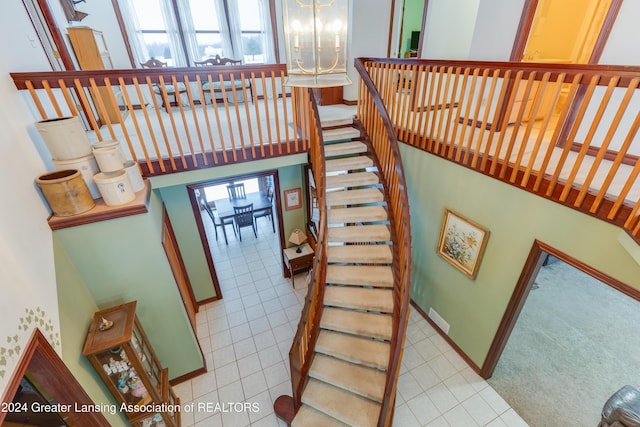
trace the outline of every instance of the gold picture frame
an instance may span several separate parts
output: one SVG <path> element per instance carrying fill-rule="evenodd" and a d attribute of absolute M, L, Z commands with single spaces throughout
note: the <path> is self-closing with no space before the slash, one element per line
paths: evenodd
<path fill-rule="evenodd" d="M 292 189 L 286 190 L 285 189 L 284 194 L 285 210 L 291 210 L 303 207 L 302 206 L 301 188 L 296 188 Z"/>
<path fill-rule="evenodd" d="M 489 230 L 482 226 L 449 209 L 445 209 L 437 250 L 438 255 L 440 256 L 471 279 L 475 279 L 477 275 L 479 267 L 487 242 L 489 235 Z"/>

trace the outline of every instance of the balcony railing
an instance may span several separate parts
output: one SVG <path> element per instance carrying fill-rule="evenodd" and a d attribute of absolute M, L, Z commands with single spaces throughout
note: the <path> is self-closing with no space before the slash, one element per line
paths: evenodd
<path fill-rule="evenodd" d="M 117 139 L 125 146 L 131 159 L 140 163 L 144 174 L 149 176 L 304 152 L 308 149 L 306 142 L 293 130 L 298 128 L 299 115 L 294 114 L 296 99 L 284 85 L 286 68 L 283 64 L 262 66 L 237 66 L 145 69 L 28 73 L 12 73 L 16 88 L 29 92 L 34 111 L 35 121 L 77 115 L 83 119 L 91 140 L 98 141 Z"/>
<path fill-rule="evenodd" d="M 406 143 L 541 196 L 623 227 L 636 239 L 640 238 L 640 137 L 636 134 L 640 125 L 640 67 L 378 59 L 362 60 L 391 118 L 397 138 Z M 29 91 L 35 121 L 71 115 L 82 116 L 92 140 L 119 139 L 132 158 L 140 163 L 146 176 L 156 175 L 304 152 L 308 151 L 308 137 L 295 132 L 306 118 L 296 111 L 297 97 L 282 84 L 286 71 L 284 65 L 30 73 L 12 73 L 17 89 Z M 185 88 L 184 92 L 173 98 L 168 96 L 168 85 Z M 224 84 L 236 80 L 245 82 L 240 86 Z M 213 83 L 218 82 L 222 92 L 213 91 Z M 203 89 L 203 82 L 210 82 L 208 91 Z"/>
<path fill-rule="evenodd" d="M 636 238 L 640 237 L 639 211 L 640 207 L 640 138 L 637 133 L 640 122 L 640 67 L 446 61 L 371 59 L 361 59 L 373 81 L 391 118 L 398 139 L 413 146 L 541 196 L 621 226 Z"/>

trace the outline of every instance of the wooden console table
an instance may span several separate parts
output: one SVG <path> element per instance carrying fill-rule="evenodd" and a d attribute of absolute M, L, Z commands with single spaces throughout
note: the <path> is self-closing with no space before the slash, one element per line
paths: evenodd
<path fill-rule="evenodd" d="M 283 251 L 285 266 L 291 277 L 292 286 L 295 287 L 294 278 L 296 272 L 307 270 L 313 266 L 314 252 L 308 243 L 300 246 L 302 252 L 298 253 L 296 251 L 297 247 L 288 248 Z"/>

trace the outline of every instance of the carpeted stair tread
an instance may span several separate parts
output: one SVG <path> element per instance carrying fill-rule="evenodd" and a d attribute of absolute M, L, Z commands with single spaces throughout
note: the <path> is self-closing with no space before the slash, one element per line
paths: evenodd
<path fill-rule="evenodd" d="M 361 310 L 378 311 L 390 314 L 393 310 L 393 295 L 391 289 L 371 288 L 367 288 L 347 286 L 326 286 L 324 300 L 324 304 L 327 306 L 347 308 Z"/>
<path fill-rule="evenodd" d="M 373 224 L 371 225 L 337 227 L 332 227 L 328 229 L 328 238 L 329 242 L 344 242 L 348 243 L 369 242 L 386 242 L 391 240 L 390 231 L 388 225 L 378 224 Z"/>
<path fill-rule="evenodd" d="M 391 266 L 351 266 L 327 265 L 326 284 L 362 286 L 369 286 L 383 288 L 389 288 L 393 287 L 393 274 Z"/>
<path fill-rule="evenodd" d="M 326 158 L 338 156 L 349 155 L 363 153 L 367 152 L 367 145 L 359 141 L 349 141 L 351 142 L 346 142 L 330 144 L 325 144 L 324 147 L 325 156 Z M 326 141 L 326 137 L 324 140 Z"/>
<path fill-rule="evenodd" d="M 389 359 L 390 351 L 390 347 L 389 343 L 365 338 L 361 338 L 336 332 L 324 330 L 320 330 L 316 344 L 315 352 L 335 357 L 342 360 L 382 370 L 386 370 Z"/>
<path fill-rule="evenodd" d="M 334 141 L 343 141 L 352 139 L 356 139 L 361 137 L 361 132 L 352 126 L 343 126 L 337 128 L 323 129 L 322 135 L 323 137 L 323 141 L 326 143 Z"/>
<path fill-rule="evenodd" d="M 322 128 L 344 126 L 353 126 L 353 121 L 356 111 L 353 107 L 340 104 L 334 105 L 322 105 L 318 106 L 318 112 Z"/>
<path fill-rule="evenodd" d="M 328 263 L 349 263 L 372 264 L 388 264 L 392 262 L 392 256 L 391 247 L 388 245 L 345 245 L 341 246 L 328 246 Z"/>
<path fill-rule="evenodd" d="M 355 172 L 357 173 L 352 173 L 336 175 L 330 175 L 326 177 L 326 183 L 327 189 L 343 188 L 348 187 L 354 187 L 374 185 L 379 183 L 379 178 L 374 172 Z"/>
<path fill-rule="evenodd" d="M 364 223 L 369 222 L 373 222 L 388 221 L 388 215 L 384 206 L 365 206 L 363 207 L 333 208 L 328 210 L 327 220 L 328 218 L 328 224 L 338 224 L 362 222 Z"/>
<path fill-rule="evenodd" d="M 350 157 L 333 159 L 325 161 L 325 172 L 333 172 L 355 170 L 368 168 L 373 166 L 374 164 L 372 159 L 366 156 L 362 155 L 363 156 Z"/>
<path fill-rule="evenodd" d="M 324 329 L 387 340 L 391 340 L 392 326 L 392 317 L 388 314 L 364 312 L 325 307 L 321 318 L 320 327 Z"/>
<path fill-rule="evenodd" d="M 383 371 L 348 362 L 328 356 L 322 354 L 316 353 L 309 372 L 310 376 L 322 381 L 375 401 L 382 402 L 384 392 L 386 377 L 386 373 Z"/>
<path fill-rule="evenodd" d="M 384 201 L 384 194 L 377 188 L 365 188 L 361 189 L 357 189 L 342 191 L 327 192 L 326 197 L 326 202 L 328 206 L 341 205 L 348 205 L 372 203 L 378 203 Z"/>
<path fill-rule="evenodd" d="M 311 378 L 308 382 L 302 396 L 302 402 L 347 424 L 354 427 L 373 427 L 377 425 L 380 411 L 380 404 L 352 393 L 333 386 L 327 383 Z"/>
<path fill-rule="evenodd" d="M 332 417 L 309 406 L 302 404 L 291 424 L 291 427 L 349 427 L 348 424 L 343 423 Z"/>

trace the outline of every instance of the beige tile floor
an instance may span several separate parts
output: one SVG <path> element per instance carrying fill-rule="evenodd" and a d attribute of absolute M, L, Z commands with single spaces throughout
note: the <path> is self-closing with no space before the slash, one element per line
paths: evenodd
<path fill-rule="evenodd" d="M 235 239 L 229 226 L 229 246 L 221 239 L 216 243 L 209 218 L 203 217 L 210 239 L 211 248 L 224 299 L 202 306 L 197 316 L 197 331 L 207 363 L 208 373 L 173 387 L 184 407 L 194 403 L 194 412 L 182 412 L 182 426 L 187 427 L 204 427 L 285 426 L 273 413 L 273 401 L 282 394 L 291 394 L 288 354 L 306 292 L 304 274 L 297 275 L 294 289 L 289 279 L 282 277 L 278 234 L 273 233 L 267 219 L 259 219 L 258 239 L 245 230 L 242 243 Z M 473 426 L 518 427 L 527 425 L 491 387 L 470 368 L 435 330 L 416 312 L 412 311 L 399 384 L 394 424 L 398 427 L 427 426 L 469 427 Z M 253 405 L 247 410 L 241 410 L 244 402 Z"/>

